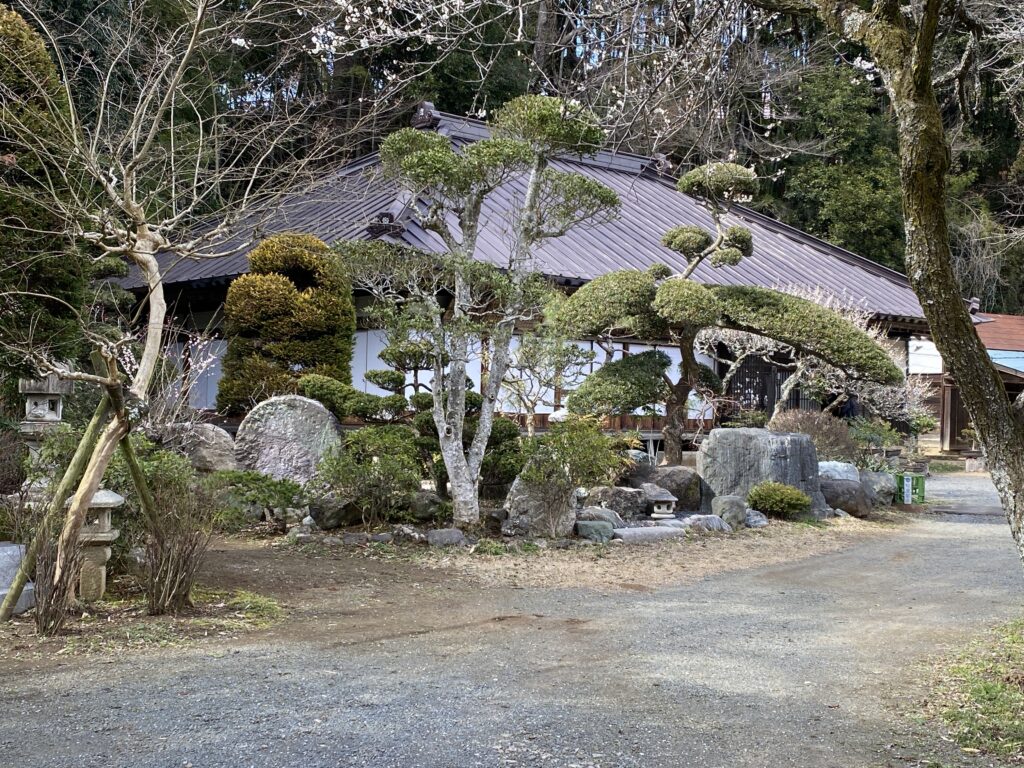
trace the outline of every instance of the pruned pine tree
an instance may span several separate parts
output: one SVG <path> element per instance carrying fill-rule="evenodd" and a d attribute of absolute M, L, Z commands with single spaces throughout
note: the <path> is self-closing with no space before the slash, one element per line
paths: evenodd
<path fill-rule="evenodd" d="M 735 265 L 753 251 L 752 233 L 746 228 L 726 224 L 724 217 L 731 206 L 756 192 L 757 177 L 748 169 L 726 162 L 696 168 L 679 179 L 678 191 L 696 196 L 711 213 L 715 228 L 713 232 L 694 226 L 676 226 L 664 234 L 663 244 L 686 257 L 687 265 L 681 274 L 672 275 L 668 267 L 659 264 L 645 271 L 620 271 L 597 278 L 574 293 L 565 304 L 560 317 L 570 336 L 596 337 L 609 346 L 621 338 L 657 343 L 673 343 L 682 357 L 678 377 L 663 363 L 661 371 L 666 417 L 664 433 L 666 459 L 672 464 L 680 461 L 691 390 L 709 397 L 721 389 L 719 378 L 695 358 L 695 342 L 702 329 L 721 327 L 772 338 L 801 356 L 810 355 L 852 376 L 895 385 L 904 377 L 884 349 L 860 329 L 836 313 L 809 300 L 765 288 L 704 285 L 691 279 L 694 270 L 707 260 L 712 266 Z M 591 376 L 576 393 L 576 398 L 590 398 L 590 388 L 609 385 L 605 379 L 633 373 L 634 364 L 629 361 L 636 355 L 611 364 L 611 374 Z"/>
<path fill-rule="evenodd" d="M 538 320 L 548 288 L 536 270 L 534 251 L 546 239 L 561 236 L 574 227 L 607 221 L 617 213 L 618 199 L 612 190 L 583 176 L 556 170 L 550 162 L 560 154 L 591 154 L 602 145 L 603 133 L 592 114 L 559 99 L 528 95 L 510 101 L 494 117 L 491 137 L 456 150 L 446 136 L 407 128 L 388 136 L 381 148 L 382 167 L 410 195 L 408 211 L 422 227 L 437 235 L 443 245 L 439 253 L 420 253 L 378 241 L 345 244 L 343 248 L 355 285 L 374 296 L 384 321 L 408 329 L 409 335 L 430 351 L 432 413 L 450 483 L 456 524 L 474 526 L 480 519 L 478 487 L 485 449 L 510 358 L 510 345 L 515 328 Z M 484 263 L 475 259 L 483 209 L 490 196 L 507 184 L 516 201 L 488 210 L 489 224 L 501 223 L 509 249 L 501 264 Z M 472 363 L 480 360 L 482 401 L 476 430 L 467 450 L 463 444 L 467 388 Z"/>

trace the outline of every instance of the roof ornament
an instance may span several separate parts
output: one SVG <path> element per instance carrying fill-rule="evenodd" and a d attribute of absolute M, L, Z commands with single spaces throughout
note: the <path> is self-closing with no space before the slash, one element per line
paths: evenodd
<path fill-rule="evenodd" d="M 644 168 L 644 172 L 652 173 L 659 175 L 665 175 L 669 174 L 673 171 L 674 165 L 664 153 L 656 153 L 651 156 L 650 160 Z"/>
<path fill-rule="evenodd" d="M 404 232 L 405 228 L 404 224 L 398 221 L 395 215 L 389 211 L 385 211 L 378 214 L 370 219 L 366 229 L 367 233 L 374 237 L 379 237 L 387 235 L 396 236 Z"/>
<path fill-rule="evenodd" d="M 417 107 L 417 109 L 411 120 L 411 127 L 418 129 L 432 129 L 437 127 L 441 120 L 440 114 L 436 109 L 432 101 L 423 101 Z"/>

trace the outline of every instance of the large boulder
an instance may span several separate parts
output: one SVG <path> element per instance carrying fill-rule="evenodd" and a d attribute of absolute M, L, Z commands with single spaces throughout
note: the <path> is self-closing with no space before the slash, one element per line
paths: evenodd
<path fill-rule="evenodd" d="M 577 521 L 598 521 L 610 523 L 614 528 L 623 528 L 627 527 L 625 522 L 621 516 L 614 510 L 601 507 L 591 506 L 580 508 L 576 513 Z"/>
<path fill-rule="evenodd" d="M 244 468 L 257 471 L 278 479 L 288 479 L 304 484 L 312 478 L 319 463 L 326 453 L 340 443 L 340 426 L 336 417 L 317 401 L 296 395 L 287 395 L 270 398 L 256 405 L 241 423 L 235 440 L 235 457 Z"/>
<path fill-rule="evenodd" d="M 813 512 L 818 516 L 826 514 L 828 507 L 820 489 L 818 463 L 815 446 L 808 435 L 797 433 L 782 433 L 753 428 L 713 429 L 702 443 L 698 455 L 698 472 L 702 481 L 702 510 L 710 512 L 712 498 L 721 495 L 734 495 L 746 498 L 751 488 L 764 481 L 775 481 L 798 488 L 811 498 Z"/>
<path fill-rule="evenodd" d="M 164 441 L 167 446 L 178 449 L 188 457 L 195 469 L 201 472 L 211 472 L 229 470 L 236 470 L 239 466 L 235 456 L 234 440 L 228 432 L 221 428 L 211 424 L 173 424 L 166 429 Z"/>
<path fill-rule="evenodd" d="M 824 461 L 819 463 L 819 477 L 825 479 L 855 481 L 860 482 L 860 474 L 858 469 L 854 464 L 845 462 L 833 461 Z"/>
<path fill-rule="evenodd" d="M 894 503 L 897 490 L 897 484 L 894 476 L 888 473 L 865 470 L 861 470 L 859 474 L 861 484 L 868 499 L 873 507 L 889 507 Z"/>
<path fill-rule="evenodd" d="M 696 470 L 690 467 L 674 465 L 656 466 L 650 481 L 668 491 L 677 498 L 676 511 L 697 511 L 700 507 L 701 491 L 700 478 Z"/>
<path fill-rule="evenodd" d="M 506 519 L 502 525 L 502 532 L 506 535 L 522 535 L 561 538 L 571 536 L 576 520 L 576 496 L 574 488 L 562 498 L 553 498 L 550 489 L 537 486 L 526 481 L 519 475 L 513 483 L 503 506 L 506 513 Z"/>
<path fill-rule="evenodd" d="M 712 499 L 712 513 L 720 518 L 734 528 L 746 526 L 747 505 L 744 497 L 732 495 L 720 495 Z"/>
<path fill-rule="evenodd" d="M 828 505 L 833 508 L 857 517 L 862 517 L 870 513 L 872 508 L 864 489 L 859 480 L 834 479 L 822 478 L 820 482 L 821 491 Z"/>
<path fill-rule="evenodd" d="M 615 511 L 626 520 L 637 518 L 646 515 L 647 497 L 641 489 L 615 486 L 598 486 L 588 489 L 586 500 L 588 505 L 604 507 Z"/>
<path fill-rule="evenodd" d="M 347 500 L 343 499 L 332 493 L 328 493 L 312 499 L 308 503 L 309 514 L 318 528 L 325 530 L 331 530 L 341 527 L 362 523 L 361 513 L 352 506 Z"/>
<path fill-rule="evenodd" d="M 615 529 L 612 524 L 604 521 L 592 520 L 594 521 L 577 520 L 576 525 L 576 533 L 580 538 L 600 543 L 606 543 L 611 540 Z"/>

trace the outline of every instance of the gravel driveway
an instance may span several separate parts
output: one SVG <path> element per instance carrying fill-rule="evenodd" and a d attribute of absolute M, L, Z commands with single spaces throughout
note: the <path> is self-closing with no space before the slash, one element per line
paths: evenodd
<path fill-rule="evenodd" d="M 621 766 L 726 768 L 911 765 L 946 748 L 933 733 L 903 723 L 893 710 L 918 694 L 923 659 L 1021 611 L 1022 573 L 1004 522 L 991 515 L 931 515 L 839 552 L 791 563 L 717 575 L 689 585 L 643 593 L 609 593 L 575 590 L 437 588 L 422 597 L 436 607 L 434 624 L 410 630 L 402 621 L 401 604 L 376 606 L 372 630 L 364 640 L 339 640 L 331 631 L 347 618 L 325 611 L 315 623 L 199 648 L 97 660 L 70 659 L 63 666 L 9 670 L 0 684 L 0 766 L 71 768 L 138 766 L 323 767 Z M 988 480 L 938 477 L 929 481 L 933 495 L 966 481 L 984 495 Z"/>

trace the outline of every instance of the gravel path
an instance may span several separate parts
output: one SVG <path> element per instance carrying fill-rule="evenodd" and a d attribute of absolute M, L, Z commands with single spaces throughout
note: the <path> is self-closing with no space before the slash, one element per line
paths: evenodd
<path fill-rule="evenodd" d="M 635 594 L 570 590 L 437 588 L 422 598 L 436 604 L 436 624 L 410 629 L 395 606 L 380 604 L 373 633 L 365 640 L 338 640 L 330 628 L 346 619 L 326 609 L 315 626 L 250 636 L 243 642 L 101 660 L 71 659 L 59 666 L 0 671 L 0 765 L 27 768 L 213 767 L 310 768 L 344 766 L 458 768 L 481 766 L 735 768 L 911 765 L 942 745 L 935 737 L 899 723 L 891 699 L 916 695 L 922 660 L 1021 610 L 1022 572 L 1003 521 L 988 515 L 930 516 L 848 549 L 791 563 L 712 576 L 694 584 Z M 938 477 L 928 486 L 936 497 L 972 482 L 977 494 L 986 493 L 986 480 Z"/>

